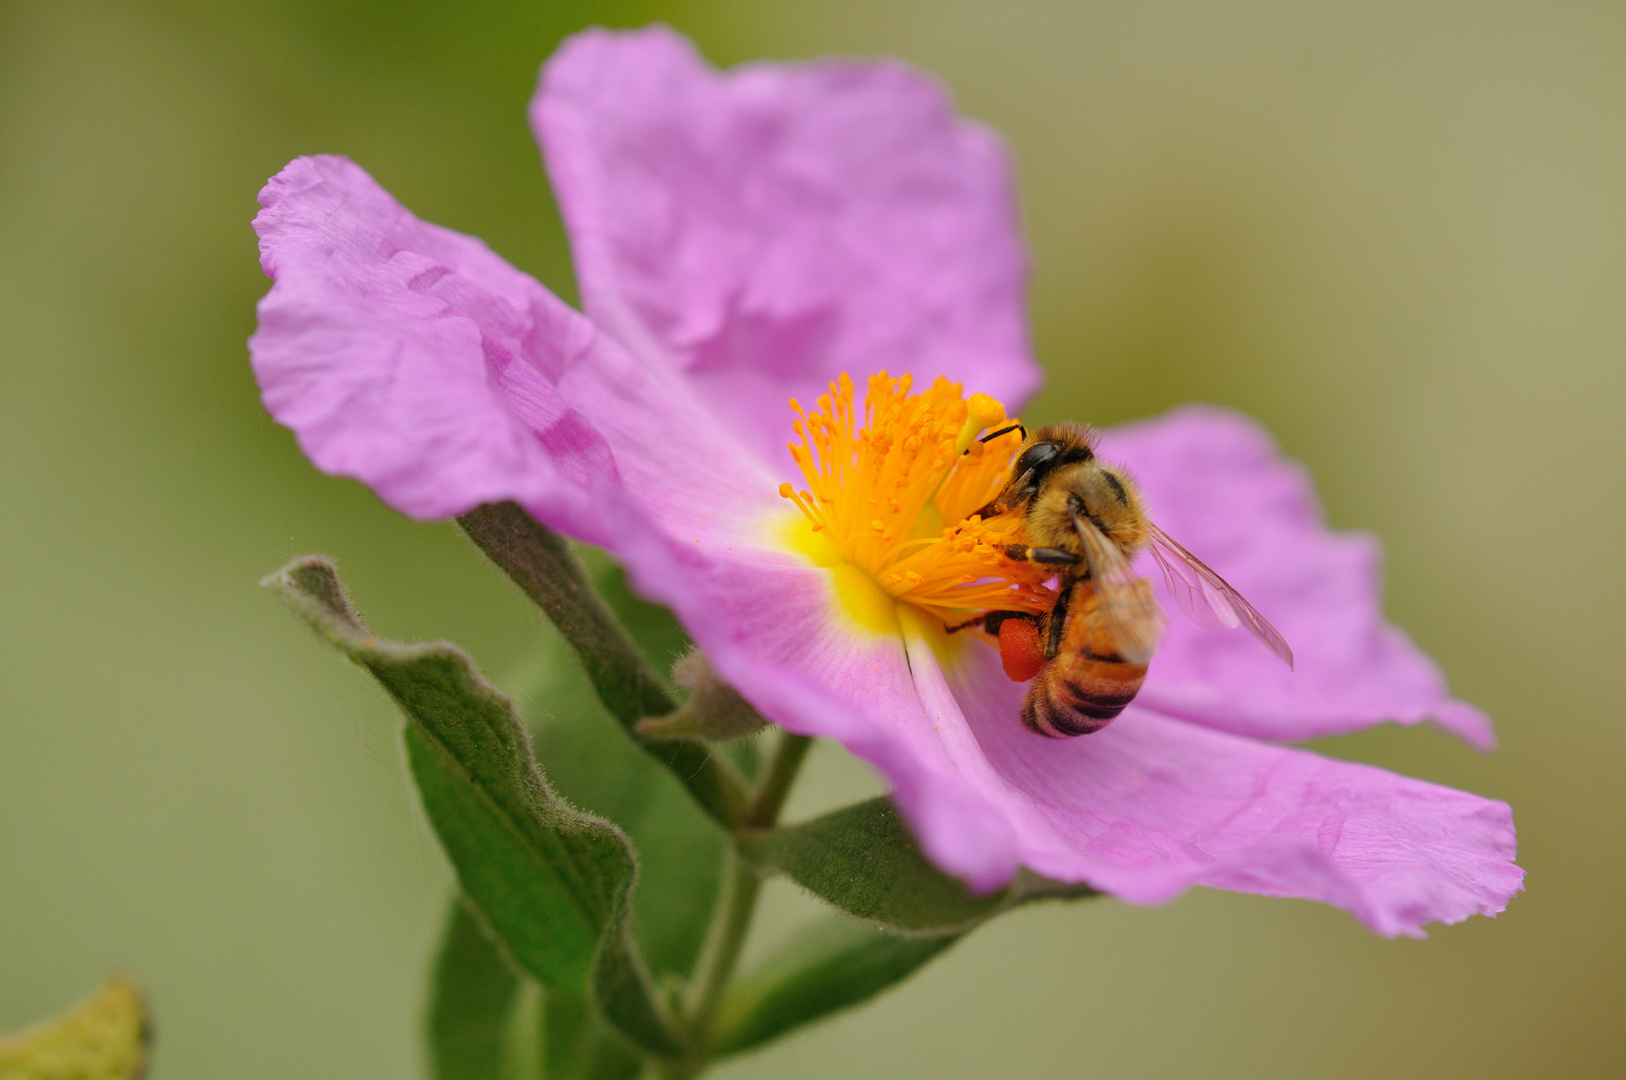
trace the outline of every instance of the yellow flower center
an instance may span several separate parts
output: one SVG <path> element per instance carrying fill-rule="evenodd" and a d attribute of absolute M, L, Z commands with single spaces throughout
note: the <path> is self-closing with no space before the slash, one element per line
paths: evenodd
<path fill-rule="evenodd" d="M 858 569 L 889 598 L 923 610 L 954 626 L 987 610 L 1047 611 L 1056 597 L 1043 583 L 1047 574 L 1031 564 L 1005 558 L 1002 545 L 1022 542 L 1020 517 L 1004 514 L 984 520 L 977 514 L 995 498 L 1007 479 L 1010 459 L 1023 440 L 1015 429 L 983 442 L 977 436 L 1006 421 L 1003 405 L 984 394 L 963 398 L 961 386 L 940 377 L 922 393 L 911 395 L 911 376 L 893 378 L 883 372 L 870 378 L 861 414 L 855 406 L 853 380 L 844 373 L 810 412 L 792 399 L 798 443 L 788 445 L 807 486 L 801 490 L 786 482 L 778 491 L 800 509 L 808 526 L 840 562 Z"/>

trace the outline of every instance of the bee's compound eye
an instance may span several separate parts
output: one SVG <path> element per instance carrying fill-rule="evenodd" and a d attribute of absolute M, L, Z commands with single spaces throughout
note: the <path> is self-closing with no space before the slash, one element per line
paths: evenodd
<path fill-rule="evenodd" d="M 1053 442 L 1039 442 L 1030 447 L 1020 455 L 1014 467 L 1014 473 L 1018 476 L 1024 474 L 1053 457 L 1060 451 L 1059 445 Z"/>

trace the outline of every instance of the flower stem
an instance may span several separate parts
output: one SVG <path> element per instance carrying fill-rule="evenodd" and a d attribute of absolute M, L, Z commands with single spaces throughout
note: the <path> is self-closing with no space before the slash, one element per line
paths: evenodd
<path fill-rule="evenodd" d="M 706 1069 L 711 1024 L 730 984 L 751 925 L 762 882 L 756 870 L 742 858 L 732 844 L 726 850 L 722 885 L 690 988 L 685 1010 L 685 1024 L 698 1050 L 693 1059 L 654 1063 L 648 1075 L 667 1080 L 687 1080 Z M 783 731 L 740 827 L 752 829 L 769 828 L 776 822 L 813 739 Z"/>
<path fill-rule="evenodd" d="M 797 774 L 813 741 L 810 737 L 782 732 L 772 758 L 755 792 L 750 806 L 742 823 L 743 828 L 767 828 L 775 824 Z"/>
<path fill-rule="evenodd" d="M 752 920 L 761 885 L 761 877 L 731 846 L 726 853 L 722 887 L 707 938 L 697 965 L 688 1011 L 692 1030 L 702 1045 L 712 1018 L 730 982 Z"/>

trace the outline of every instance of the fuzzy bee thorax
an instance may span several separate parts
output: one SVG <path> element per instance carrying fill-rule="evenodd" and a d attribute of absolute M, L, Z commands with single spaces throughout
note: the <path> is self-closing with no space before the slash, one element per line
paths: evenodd
<path fill-rule="evenodd" d="M 1029 503 L 1026 516 L 1027 529 L 1035 544 L 1063 549 L 1076 554 L 1082 554 L 1082 546 L 1074 519 L 1076 515 L 1086 518 L 1128 555 L 1133 555 L 1146 547 L 1150 539 L 1141 497 L 1127 478 L 1091 461 L 1063 467 L 1055 471 Z"/>

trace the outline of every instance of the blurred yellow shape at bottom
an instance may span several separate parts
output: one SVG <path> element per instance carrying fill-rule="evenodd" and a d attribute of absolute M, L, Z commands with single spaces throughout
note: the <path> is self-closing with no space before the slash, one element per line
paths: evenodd
<path fill-rule="evenodd" d="M 96 991 L 67 1011 L 15 1035 L 0 1039 L 0 1080 L 139 1080 L 146 1071 L 151 1031 L 140 989 L 132 979 L 118 974 L 106 980 Z"/>

